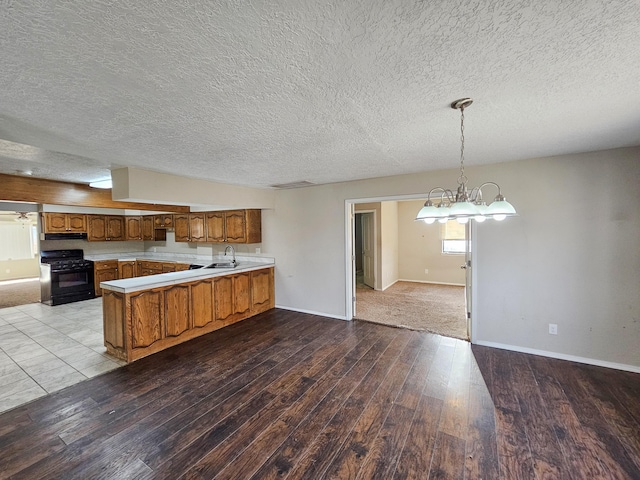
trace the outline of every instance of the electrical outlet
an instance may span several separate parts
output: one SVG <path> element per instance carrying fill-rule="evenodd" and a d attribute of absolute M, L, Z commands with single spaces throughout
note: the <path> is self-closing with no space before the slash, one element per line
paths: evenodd
<path fill-rule="evenodd" d="M 425 268 L 424 273 L 427 274 L 429 273 L 429 270 Z"/>
<path fill-rule="evenodd" d="M 260 247 L 256 247 L 255 249 L 255 253 L 258 254 L 262 253 L 261 252 L 261 248 Z"/>
<path fill-rule="evenodd" d="M 549 334 L 556 335 L 557 335 L 558 331 L 557 330 L 557 324 L 549 324 Z"/>

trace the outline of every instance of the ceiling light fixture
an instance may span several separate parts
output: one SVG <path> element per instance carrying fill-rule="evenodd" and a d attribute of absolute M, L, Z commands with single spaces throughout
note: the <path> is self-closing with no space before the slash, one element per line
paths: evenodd
<path fill-rule="evenodd" d="M 102 180 L 89 183 L 89 186 L 94 188 L 105 189 L 111 189 L 112 187 L 112 180 L 110 179 L 105 179 L 107 180 Z"/>
<path fill-rule="evenodd" d="M 451 108 L 460 110 L 461 114 L 460 130 L 461 134 L 460 165 L 460 174 L 457 180 L 458 186 L 455 195 L 452 190 L 439 187 L 432 188 L 424 205 L 418 214 L 415 220 L 422 220 L 429 225 L 437 221 L 443 223 L 453 219 L 462 224 L 466 223 L 471 219 L 482 222 L 489 218 L 499 221 L 503 220 L 507 217 L 516 215 L 516 210 L 504 197 L 498 184 L 494 182 L 487 182 L 468 191 L 467 184 L 468 179 L 464 172 L 464 110 L 474 102 L 471 98 L 463 98 L 452 102 Z M 497 188 L 498 193 L 493 202 L 487 206 L 482 197 L 482 188 L 490 184 Z M 430 198 L 434 192 L 440 192 L 440 199 L 436 207 Z"/>
<path fill-rule="evenodd" d="M 14 219 L 16 222 L 27 223 L 31 223 L 31 220 L 28 215 L 30 214 L 27 212 L 14 212 L 18 214 L 18 217 Z"/>

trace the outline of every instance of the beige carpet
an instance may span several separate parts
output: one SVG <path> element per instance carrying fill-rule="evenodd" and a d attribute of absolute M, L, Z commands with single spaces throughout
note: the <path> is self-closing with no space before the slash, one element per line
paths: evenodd
<path fill-rule="evenodd" d="M 10 282 L 0 282 L 0 308 L 4 308 L 40 302 L 41 296 L 39 279 L 28 279 L 28 281 Z"/>
<path fill-rule="evenodd" d="M 397 282 L 386 290 L 381 292 L 359 285 L 356 291 L 356 319 L 363 320 L 417 330 L 427 331 L 450 337 L 468 340 L 465 315 L 465 306 L 464 287 L 443 285 L 426 284 L 410 282 Z"/>

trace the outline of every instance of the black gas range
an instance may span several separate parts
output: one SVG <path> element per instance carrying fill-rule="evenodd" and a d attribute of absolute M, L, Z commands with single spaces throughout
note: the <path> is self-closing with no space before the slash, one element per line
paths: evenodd
<path fill-rule="evenodd" d="M 50 305 L 56 305 L 95 298 L 94 275 L 94 265 L 92 261 L 84 259 L 83 249 L 70 249 L 68 250 L 41 251 L 40 281 L 41 287 L 41 302 Z"/>

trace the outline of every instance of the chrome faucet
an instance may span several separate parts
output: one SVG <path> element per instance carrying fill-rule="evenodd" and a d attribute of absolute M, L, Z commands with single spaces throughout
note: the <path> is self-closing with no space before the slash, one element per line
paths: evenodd
<path fill-rule="evenodd" d="M 233 246 L 231 245 L 227 245 L 224 252 L 224 256 L 226 256 L 229 249 L 231 249 L 232 255 L 233 257 L 232 262 L 235 266 L 237 264 L 235 254 L 235 250 Z"/>

